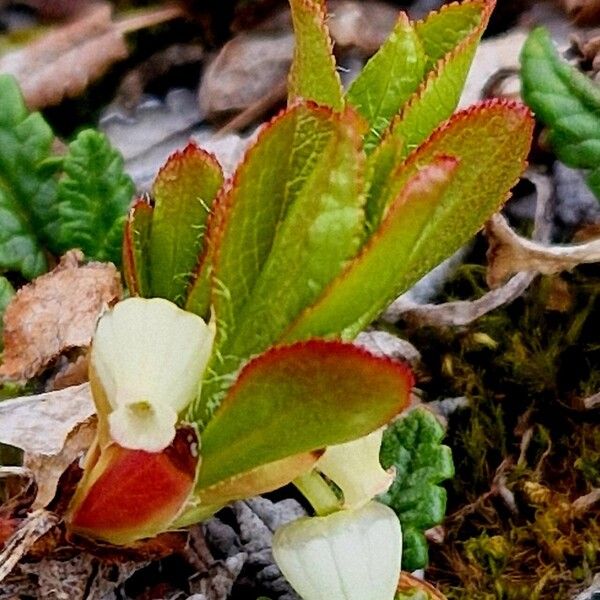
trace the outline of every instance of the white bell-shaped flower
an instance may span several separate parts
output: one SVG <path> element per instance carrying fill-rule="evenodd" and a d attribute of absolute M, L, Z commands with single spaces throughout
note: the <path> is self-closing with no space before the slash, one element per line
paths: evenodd
<path fill-rule="evenodd" d="M 273 554 L 279 568 L 299 595 L 305 600 L 393 600 L 400 576 L 402 544 L 400 522 L 392 509 L 374 500 L 357 509 L 343 510 L 321 517 L 305 517 L 281 527 L 276 531 L 273 541 Z"/>
<path fill-rule="evenodd" d="M 201 379 L 210 355 L 215 332 L 213 325 L 208 325 L 199 317 L 183 310 L 167 300 L 156 298 L 151 299 L 131 298 L 119 303 L 100 317 L 93 340 L 90 360 L 93 383 L 100 385 L 105 402 L 96 401 L 98 412 L 109 411 L 107 418 L 110 438 L 126 448 L 157 452 L 161 451 L 173 441 L 179 414 L 199 393 Z"/>

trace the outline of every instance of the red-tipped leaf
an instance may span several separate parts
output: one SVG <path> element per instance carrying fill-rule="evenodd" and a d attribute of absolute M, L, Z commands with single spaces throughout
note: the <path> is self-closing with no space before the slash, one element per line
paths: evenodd
<path fill-rule="evenodd" d="M 152 233 L 149 244 L 150 276 L 153 295 L 171 300 L 180 305 L 184 303 L 188 284 L 197 265 L 198 255 L 202 252 L 207 219 L 218 191 L 224 182 L 221 168 L 215 157 L 191 142 L 182 150 L 171 155 L 156 177 L 152 189 L 155 204 L 152 222 Z M 206 306 L 202 316 L 208 311 Z"/>
<path fill-rule="evenodd" d="M 129 212 L 125 227 L 123 246 L 123 257 L 124 277 L 131 295 L 147 297 L 150 293 L 148 254 L 148 249 L 152 220 L 153 209 L 148 197 L 141 197 L 134 203 Z"/>
<path fill-rule="evenodd" d="M 198 489 L 206 488 L 234 476 L 294 455 L 308 452 L 361 437 L 386 424 L 407 405 L 413 378 L 408 366 L 386 359 L 378 358 L 353 345 L 317 340 L 291 346 L 274 348 L 250 362 L 243 370 L 202 434 L 202 466 L 199 474 Z"/>

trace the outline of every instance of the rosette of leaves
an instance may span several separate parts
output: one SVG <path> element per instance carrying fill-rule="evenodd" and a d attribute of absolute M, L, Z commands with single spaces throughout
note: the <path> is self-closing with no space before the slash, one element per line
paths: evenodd
<path fill-rule="evenodd" d="M 521 73 L 523 98 L 549 130 L 549 140 L 556 155 L 566 164 L 575 168 L 588 170 L 587 184 L 600 200 L 600 87 L 592 82 L 587 76 L 561 58 L 554 46 L 548 31 L 543 28 L 536 28 L 529 36 L 523 48 L 521 58 Z"/>
<path fill-rule="evenodd" d="M 290 1 L 297 42 L 290 77 L 289 107 L 264 127 L 232 177 L 225 182 L 216 159 L 193 145 L 172 156 L 157 176 L 150 198 L 140 199 L 131 210 L 125 235 L 124 264 L 128 284 L 133 294 L 164 297 L 205 318 L 213 309 L 218 327 L 216 345 L 202 396 L 190 410 L 189 417 L 205 422 L 242 363 L 273 345 L 318 337 L 351 340 L 397 296 L 473 236 L 504 201 L 524 168 L 533 124 L 528 110 L 520 104 L 494 99 L 453 115 L 473 56 L 494 5 L 493 0 L 472 0 L 447 6 L 414 24 L 401 13 L 393 32 L 344 95 L 332 54 L 324 6 L 313 0 Z"/>
<path fill-rule="evenodd" d="M 290 75 L 288 108 L 263 127 L 234 174 L 226 181 L 215 158 L 193 144 L 172 156 L 158 174 L 150 196 L 139 199 L 129 213 L 122 252 L 126 278 L 131 295 L 165 298 L 216 324 L 216 337 L 200 393 L 179 416 L 183 441 L 196 438 L 200 451 L 195 457 L 186 442 L 161 452 L 160 457 L 120 452 L 111 468 L 97 467 L 102 476 L 89 481 L 86 523 L 111 529 L 104 539 L 113 540 L 115 523 L 106 523 L 107 516 L 128 514 L 124 508 L 162 487 L 157 484 L 185 467 L 184 507 L 171 524 L 184 525 L 203 519 L 232 500 L 275 489 L 312 469 L 325 447 L 359 438 L 387 424 L 407 405 L 412 376 L 392 360 L 376 359 L 348 344 L 393 299 L 468 240 L 505 201 L 524 168 L 533 126 L 529 111 L 520 104 L 497 100 L 486 102 L 452 116 L 477 45 L 495 3 L 491 0 L 473 0 L 451 5 L 415 24 L 401 14 L 393 33 L 344 95 L 337 73 L 322 3 L 311 0 L 290 0 L 297 44 Z M 117 536 L 121 544 L 136 537 L 124 521 Z"/>
<path fill-rule="evenodd" d="M 446 490 L 438 484 L 453 477 L 454 469 L 450 447 L 442 444 L 445 432 L 435 416 L 425 408 L 417 408 L 391 425 L 384 434 L 380 455 L 381 464 L 385 468 L 395 467 L 396 476 L 395 480 L 387 492 L 379 497 L 381 501 L 395 510 L 402 524 L 403 536 L 403 554 L 402 565 L 405 570 L 412 571 L 427 566 L 428 550 L 424 532 L 428 529 L 442 522 L 446 508 Z"/>
<path fill-rule="evenodd" d="M 132 180 L 124 173 L 122 157 L 109 145 L 105 135 L 93 130 L 85 130 L 79 133 L 62 156 L 53 154 L 54 133 L 40 113 L 28 113 L 16 81 L 11 75 L 0 75 L 0 145 L 2 149 L 0 156 L 0 272 L 18 272 L 28 279 L 47 271 L 49 254 L 59 255 L 72 248 L 80 248 L 89 258 L 120 263 L 124 223 L 134 190 Z"/>

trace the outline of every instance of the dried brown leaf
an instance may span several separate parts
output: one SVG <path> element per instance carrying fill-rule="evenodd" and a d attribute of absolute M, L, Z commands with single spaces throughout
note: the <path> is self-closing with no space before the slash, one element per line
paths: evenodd
<path fill-rule="evenodd" d="M 7 400 L 0 403 L 0 442 L 21 448 L 28 454 L 53 456 L 61 452 L 71 431 L 94 414 L 95 410 L 91 396 L 89 384 L 82 385 L 44 394 Z"/>
<path fill-rule="evenodd" d="M 14 600 L 24 598 L 36 598 L 37 587 L 34 581 L 26 574 L 18 572 L 16 568 L 2 583 L 0 587 L 0 600 Z"/>
<path fill-rule="evenodd" d="M 130 111 L 134 110 L 142 101 L 142 97 L 149 84 L 168 75 L 171 70 L 186 65 L 197 63 L 204 59 L 205 51 L 202 45 L 194 43 L 188 44 L 175 44 L 160 50 L 130 71 L 124 76 L 115 94 L 114 103 Z"/>
<path fill-rule="evenodd" d="M 127 58 L 128 52 L 122 33 L 111 20 L 111 7 L 108 5 L 92 6 L 86 13 L 76 20 L 50 32 L 24 48 L 10 53 L 0 59 L 0 72 L 13 74 L 19 81 L 26 103 L 31 110 L 60 103 L 63 98 L 76 96 L 84 90 L 90 82 L 100 77 L 114 62 Z"/>
<path fill-rule="evenodd" d="M 586 398 L 581 402 L 585 410 L 591 410 L 600 408 L 600 392 L 592 395 Z"/>
<path fill-rule="evenodd" d="M 62 357 L 57 366 L 58 367 L 55 373 L 46 385 L 46 391 L 55 391 L 74 386 L 80 385 L 88 380 L 89 356 L 85 353 L 75 357 L 72 361 L 66 357 Z"/>
<path fill-rule="evenodd" d="M 600 23 L 600 0 L 561 0 L 561 3 L 565 11 L 572 20 L 578 24 L 596 24 Z"/>
<path fill-rule="evenodd" d="M 293 54 L 294 38 L 290 30 L 277 33 L 244 33 L 235 37 L 224 46 L 205 71 L 198 93 L 201 112 L 209 119 L 221 114 L 241 111 L 261 101 L 275 88 L 280 87 L 281 82 L 285 82 Z"/>
<path fill-rule="evenodd" d="M 572 38 L 572 43 L 577 50 L 581 55 L 583 62 L 592 67 L 590 75 L 594 78 L 600 73 L 600 29 L 596 29 L 586 30 L 585 29 L 577 31 Z"/>
<path fill-rule="evenodd" d="M 493 310 L 511 302 L 522 295 L 535 277 L 527 273 L 520 273 L 511 279 L 502 287 L 491 291 L 476 300 L 470 301 L 458 301 L 439 304 L 418 304 L 410 301 L 400 299 L 392 304 L 384 316 L 387 321 L 394 322 L 403 319 L 410 323 L 414 327 L 430 326 L 435 327 L 464 326 L 469 324 Z"/>
<path fill-rule="evenodd" d="M 400 579 L 398 587 L 398 591 L 408 593 L 417 591 L 422 592 L 423 597 L 428 598 L 428 600 L 446 600 L 445 596 L 430 584 L 406 572 L 401 572 Z"/>
<path fill-rule="evenodd" d="M 45 558 L 35 563 L 25 563 L 20 565 L 20 571 L 34 575 L 37 580 L 37 597 L 61 600 L 84 600 L 88 596 L 86 592 L 96 566 L 94 559 L 89 555 L 82 553 L 70 559 L 61 561 Z"/>
<path fill-rule="evenodd" d="M 91 600 L 116 598 L 115 591 L 136 571 L 147 566 L 147 562 L 130 562 L 124 561 L 117 564 L 109 564 L 98 559 L 89 553 L 72 550 L 66 550 L 63 546 L 63 551 L 56 558 L 48 556 L 29 562 L 21 561 L 0 586 L 0 600 L 14 600 L 18 598 L 34 598 L 58 600 Z M 25 560 L 29 561 L 31 557 L 27 556 Z"/>
<path fill-rule="evenodd" d="M 29 504 L 35 509 L 47 506 L 55 496 L 59 480 L 71 463 L 84 454 L 91 445 L 95 435 L 95 425 L 94 408 L 88 383 L 82 385 L 40 395 L 8 400 L 0 404 L 0 442 L 24 449 L 24 470 L 35 480 L 37 491 Z"/>
<path fill-rule="evenodd" d="M 0 378 L 7 380 L 27 380 L 39 374 L 68 349 L 88 347 L 98 316 L 106 306 L 118 300 L 122 292 L 119 275 L 114 265 L 107 263 L 97 263 L 81 264 L 82 254 L 76 250 L 65 255 L 57 268 L 20 289 L 9 305 L 4 316 L 4 359 L 0 369 Z"/>
<path fill-rule="evenodd" d="M 114 564 L 108 564 L 101 561 L 97 562 L 97 568 L 96 573 L 88 589 L 86 600 L 94 600 L 97 598 L 107 599 L 116 597 L 115 593 L 115 589 L 120 586 L 131 576 L 137 571 L 148 565 L 148 561 L 130 561 L 124 560 Z M 89 555 L 85 554 L 83 555 L 89 558 Z"/>
<path fill-rule="evenodd" d="M 385 41 L 391 32 L 396 22 L 399 12 L 397 7 L 381 2 L 375 1 L 367 3 L 354 0 L 333 0 L 328 3 L 328 11 L 330 15 L 328 22 L 330 33 L 337 49 L 354 48 L 367 56 L 374 54 Z"/>
<path fill-rule="evenodd" d="M 3 495 L 6 499 L 0 506 L 0 549 L 15 532 L 19 527 L 22 520 L 22 515 L 31 507 L 37 491 L 33 474 L 29 469 L 13 466 L 0 466 L 0 479 Z"/>
<path fill-rule="evenodd" d="M 371 329 L 360 333 L 354 341 L 355 345 L 362 347 L 375 355 L 394 359 L 407 361 L 415 370 L 421 364 L 421 354 L 410 342 L 386 331 Z"/>
<path fill-rule="evenodd" d="M 181 16 L 182 10 L 176 7 L 163 7 L 138 14 L 131 18 L 120 21 L 112 21 L 112 7 L 110 3 L 94 3 L 74 21 L 52 30 L 23 48 L 7 54 L 0 58 L 0 73 L 9 73 L 15 76 L 19 82 L 27 105 L 32 110 L 60 103 L 64 98 L 77 96 L 93 81 L 101 77 L 114 63 L 128 57 L 128 50 L 124 36 L 127 32 L 157 24 Z"/>
<path fill-rule="evenodd" d="M 2 582 L 11 572 L 17 564 L 28 552 L 42 536 L 43 536 L 58 523 L 58 516 L 43 509 L 38 509 L 30 514 L 23 522 L 21 526 L 7 542 L 0 554 L 0 582 Z"/>
<path fill-rule="evenodd" d="M 83 422 L 75 426 L 73 430 L 68 434 L 64 445 L 58 453 L 51 455 L 25 452 L 24 465 L 33 473 L 38 489 L 33 508 L 39 508 L 46 507 L 55 496 L 59 479 L 71 463 L 83 455 L 91 445 L 94 439 L 96 430 L 96 417 L 90 417 Z"/>
<path fill-rule="evenodd" d="M 600 237 L 582 244 L 566 245 L 548 245 L 538 243 L 520 236 L 512 230 L 504 217 L 496 214 L 489 222 L 486 229 L 490 246 L 488 253 L 488 272 L 487 276 L 488 284 L 492 287 L 497 287 L 509 276 L 516 272 L 523 271 L 546 274 L 551 274 L 572 269 L 578 265 L 586 263 L 600 262 Z"/>
<path fill-rule="evenodd" d="M 29 508 L 34 500 L 36 489 L 34 475 L 29 469 L 19 466 L 6 466 L 2 465 L 0 468 L 0 480 L 2 483 L 3 496 L 7 499 L 0 505 L 0 520 L 5 519 L 9 519 Z M 0 533 L 0 546 L 4 539 Z"/>

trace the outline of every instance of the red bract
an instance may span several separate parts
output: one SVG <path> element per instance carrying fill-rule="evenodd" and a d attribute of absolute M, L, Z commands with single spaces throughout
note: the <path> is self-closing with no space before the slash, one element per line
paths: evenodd
<path fill-rule="evenodd" d="M 167 529 L 183 508 L 192 490 L 198 463 L 198 442 L 195 430 L 190 426 L 178 430 L 174 442 L 162 452 L 154 453 L 124 448 L 115 443 L 106 448 L 97 462 L 89 471 L 73 500 L 68 517 L 70 528 L 74 533 L 97 538 L 118 544 L 125 544 L 144 537 L 149 537 Z"/>

